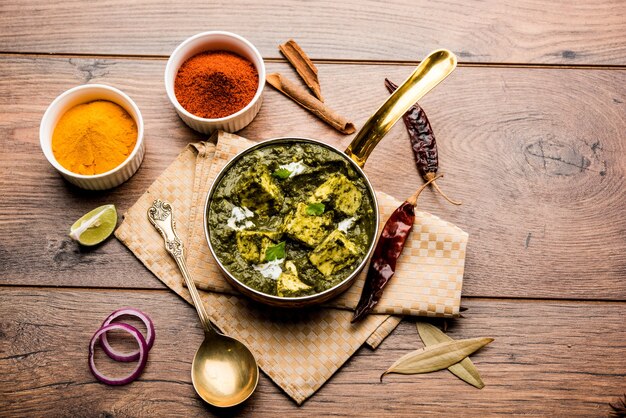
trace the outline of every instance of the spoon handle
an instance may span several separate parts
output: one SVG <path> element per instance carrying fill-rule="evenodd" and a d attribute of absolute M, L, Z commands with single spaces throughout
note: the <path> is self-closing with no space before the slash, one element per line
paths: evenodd
<path fill-rule="evenodd" d="M 147 215 L 149 220 L 152 224 L 162 236 L 165 242 L 165 247 L 168 252 L 176 262 L 184 278 L 203 327 L 206 333 L 211 334 L 217 333 L 210 322 L 210 319 L 195 285 L 187 268 L 184 256 L 184 245 L 178 236 L 175 229 L 176 224 L 172 212 L 172 207 L 168 202 L 157 199 L 148 210 Z"/>

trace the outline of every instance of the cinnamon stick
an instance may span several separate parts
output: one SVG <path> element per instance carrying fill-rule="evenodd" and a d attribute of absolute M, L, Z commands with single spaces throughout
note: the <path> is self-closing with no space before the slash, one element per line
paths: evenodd
<path fill-rule="evenodd" d="M 297 43 L 292 39 L 291 39 L 278 47 L 280 51 L 291 64 L 309 88 L 315 97 L 317 97 L 322 103 L 324 100 L 321 93 L 321 88 L 318 77 L 318 70 L 310 59 Z"/>
<path fill-rule="evenodd" d="M 266 79 L 269 84 L 304 108 L 309 111 L 328 124 L 339 131 L 345 134 L 352 134 L 356 130 L 354 124 L 342 116 L 337 113 L 297 84 L 278 73 L 271 73 L 266 76 Z"/>

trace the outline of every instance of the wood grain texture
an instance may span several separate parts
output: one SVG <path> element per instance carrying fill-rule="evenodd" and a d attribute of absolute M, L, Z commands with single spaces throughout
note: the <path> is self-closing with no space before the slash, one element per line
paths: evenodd
<path fill-rule="evenodd" d="M 620 0 L 548 1 L 535 0 L 349 1 L 147 1 L 47 2 L 7 0 L 0 2 L 0 274 L 0 416 L 294 416 L 499 416 L 512 414 L 534 416 L 606 416 L 609 403 L 626 390 L 626 239 L 626 26 L 626 2 Z M 470 234 L 463 294 L 466 317 L 449 323 L 452 338 L 495 337 L 495 341 L 472 357 L 487 386 L 479 391 L 444 371 L 418 376 L 390 376 L 378 384 L 378 375 L 403 354 L 422 346 L 413 322 L 405 321 L 374 351 L 363 347 L 300 409 L 263 374 L 256 394 L 238 409 L 214 410 L 198 400 L 190 381 L 191 359 L 203 336 L 194 310 L 165 288 L 115 238 L 94 249 L 82 249 L 67 237 L 67 229 L 80 215 L 101 204 L 115 203 L 121 213 L 128 209 L 187 143 L 205 139 L 179 121 L 163 89 L 164 58 L 186 37 L 205 30 L 229 30 L 252 40 L 266 58 L 282 59 L 276 46 L 293 37 L 316 62 L 326 103 L 361 126 L 386 97 L 384 76 L 400 83 L 412 70 L 412 63 L 436 48 L 446 47 L 458 54 L 461 63 L 489 64 L 461 68 L 421 102 L 437 134 L 443 178 L 439 185 L 465 204 L 453 208 L 433 193 L 423 193 L 418 206 L 462 227 Z M 129 182 L 109 192 L 84 192 L 63 181 L 48 164 L 39 149 L 38 124 L 49 102 L 69 87 L 98 81 L 123 89 L 136 101 L 145 117 L 147 152 L 143 165 Z M 124 388 L 102 386 L 89 372 L 86 360 L 89 338 L 113 308 L 135 306 L 153 316 L 157 338 L 142 378 Z M 255 140 L 281 136 L 309 136 L 343 148 L 351 141 L 268 87 L 260 114 L 241 134 Z M 405 129 L 399 123 L 373 153 L 365 168 L 375 187 L 402 200 L 422 183 L 415 169 Z M 283 62 L 270 62 L 267 69 L 298 78 Z M 97 363 L 108 372 L 128 370 L 105 360 L 100 352 Z M 601 66 L 605 69 L 569 69 L 579 65 Z M 69 55 L 53 57 L 37 56 L 48 53 Z M 565 66 L 539 69 L 544 64 Z"/>
<path fill-rule="evenodd" d="M 263 374 L 256 394 L 238 410 L 242 416 L 272 416 L 302 414 L 309 416 L 407 416 L 437 414 L 471 416 L 500 415 L 513 413 L 534 416 L 601 416 L 606 414 L 609 401 L 623 392 L 626 375 L 626 331 L 622 324 L 626 309 L 625 303 L 499 301 L 475 299 L 468 302 L 467 317 L 453 322 L 447 332 L 455 339 L 482 336 L 495 337 L 494 342 L 471 357 L 486 383 L 484 390 L 478 390 L 462 382 L 446 371 L 417 376 L 388 375 L 383 384 L 378 381 L 379 374 L 402 355 L 422 346 L 413 322 L 404 322 L 375 352 L 364 347 L 313 397 L 299 409 Z M 198 401 L 190 382 L 190 363 L 203 335 L 194 310 L 176 296 L 166 291 L 11 289 L 0 288 L 0 408 L 3 416 L 99 416 L 210 415 L 217 412 Z M 108 387 L 95 381 L 86 364 L 87 346 L 92 334 L 112 309 L 125 305 L 135 306 L 151 315 L 156 327 L 156 342 L 149 355 L 148 365 L 139 380 L 125 387 Z"/>
<path fill-rule="evenodd" d="M 227 30 L 243 35 L 257 45 L 264 57 L 279 57 L 277 46 L 293 36 L 313 59 L 402 60 L 416 61 L 434 49 L 446 47 L 458 54 L 462 62 L 580 64 L 626 65 L 626 3 L 620 0 L 549 1 L 527 0 L 416 1 L 396 0 L 383 2 L 354 0 L 338 2 L 326 0 L 306 2 L 277 0 L 259 2 L 251 0 L 223 1 L 186 0 L 174 2 L 155 0 L 129 3 L 121 0 L 98 1 L 85 5 L 75 2 L 53 2 L 6 0 L 0 4 L 0 51 L 58 53 L 169 55 L 179 42 L 196 33 L 211 30 Z"/>
<path fill-rule="evenodd" d="M 453 207 L 432 193 L 423 193 L 418 206 L 458 225 L 470 233 L 463 295 L 626 300 L 626 211 L 625 202 L 626 146 L 626 70 L 578 70 L 461 68 L 422 101 L 439 140 L 442 186 L 450 196 L 464 201 L 462 208 Z M 0 246 L 0 283 L 15 285 L 84 286 L 163 288 L 116 239 L 91 250 L 81 249 L 66 236 L 66 229 L 84 212 L 103 203 L 115 203 L 122 214 L 130 206 L 188 142 L 203 139 L 179 121 L 164 92 L 162 76 L 166 61 L 3 57 L 0 62 L 0 118 L 0 225 L 4 238 Z M 54 97 L 69 87 L 86 82 L 104 82 L 124 89 L 137 103 L 145 117 L 147 153 L 142 167 L 129 182 L 107 193 L 88 193 L 70 186 L 58 176 L 44 158 L 39 147 L 38 124 L 45 109 Z M 387 96 L 382 80 L 386 76 L 399 82 L 412 71 L 410 66 L 371 65 L 319 65 L 327 103 L 354 120 L 359 127 Z M 350 141 L 269 87 L 259 117 L 240 134 L 252 139 L 294 135 L 317 138 L 344 148 Z M 410 195 L 422 182 L 417 174 L 404 127 L 399 123 L 373 153 L 365 168 L 375 187 L 400 199 Z M 272 63 L 267 70 L 290 74 L 286 64 Z"/>

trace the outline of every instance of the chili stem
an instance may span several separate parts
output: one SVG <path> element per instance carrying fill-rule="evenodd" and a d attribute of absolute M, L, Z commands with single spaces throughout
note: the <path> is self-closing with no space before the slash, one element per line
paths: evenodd
<path fill-rule="evenodd" d="M 442 197 L 450 203 L 454 205 L 462 205 L 462 202 L 458 201 L 455 201 L 448 197 L 439 187 L 437 183 L 433 181 L 432 184 L 432 185 L 438 192 Z"/>
<path fill-rule="evenodd" d="M 460 205 L 463 203 L 461 202 L 452 200 L 440 189 L 437 183 L 433 181 L 432 184 L 433 186 L 440 195 L 445 199 L 452 204 L 456 205 Z M 423 178 L 427 181 L 433 180 L 436 178 L 436 174 L 433 172 L 428 172 Z"/>
<path fill-rule="evenodd" d="M 443 174 L 440 174 L 430 179 L 423 185 L 410 197 L 406 200 L 406 202 L 414 206 L 417 204 L 417 200 L 422 191 L 426 188 L 426 187 L 437 179 L 443 177 Z"/>

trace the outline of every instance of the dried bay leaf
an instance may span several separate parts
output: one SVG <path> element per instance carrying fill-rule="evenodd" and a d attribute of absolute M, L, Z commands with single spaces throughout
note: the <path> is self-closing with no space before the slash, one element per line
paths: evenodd
<path fill-rule="evenodd" d="M 449 371 L 462 380 L 471 385 L 480 389 L 482 389 L 485 385 L 476 367 L 468 357 L 466 357 L 458 363 L 454 364 L 448 368 Z M 444 342 L 453 341 L 453 339 L 444 333 L 435 326 L 429 323 L 423 322 L 417 322 L 416 324 L 419 335 L 426 347 Z"/>
<path fill-rule="evenodd" d="M 449 367 L 459 362 L 479 349 L 493 341 L 493 338 L 477 338 L 449 341 L 425 347 L 407 354 L 398 359 L 390 368 L 381 375 L 381 380 L 388 373 L 413 374 L 427 373 L 444 369 Z"/>

